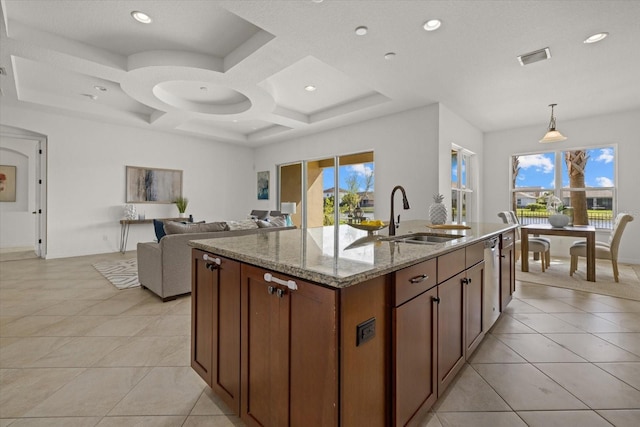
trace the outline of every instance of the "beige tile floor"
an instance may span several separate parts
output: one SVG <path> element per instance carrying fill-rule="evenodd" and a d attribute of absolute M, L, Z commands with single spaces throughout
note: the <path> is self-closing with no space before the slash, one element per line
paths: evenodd
<path fill-rule="evenodd" d="M 19 260 L 0 263 L 0 427 L 39 426 L 126 426 L 240 426 L 245 425 L 215 398 L 202 380 L 189 368 L 190 296 L 164 303 L 143 289 L 117 290 L 92 268 L 93 262 L 124 257 L 118 253 L 96 256 L 49 260 Z M 421 425 L 425 426 L 634 426 L 640 425 L 640 302 L 520 282 L 514 300 L 443 397 Z"/>

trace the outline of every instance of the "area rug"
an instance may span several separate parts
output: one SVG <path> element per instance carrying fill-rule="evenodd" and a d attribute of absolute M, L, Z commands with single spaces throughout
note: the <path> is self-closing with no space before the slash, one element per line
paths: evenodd
<path fill-rule="evenodd" d="M 569 276 L 569 268 L 570 262 L 569 258 L 553 258 L 550 266 L 543 274 L 538 261 L 529 261 L 529 272 L 522 272 L 520 262 L 516 263 L 516 279 L 522 281 L 595 293 L 629 299 L 640 300 L 640 279 L 632 267 L 625 264 L 619 264 L 619 283 L 614 281 L 611 263 L 606 260 L 596 260 L 596 282 L 590 282 L 586 280 L 586 261 L 581 257 L 579 264 L 579 268 L 573 276 Z"/>
<path fill-rule="evenodd" d="M 108 261 L 100 262 L 93 264 L 93 267 L 115 286 L 119 289 L 125 289 L 139 287 L 137 263 L 137 259 L 133 258 L 128 260 Z"/>

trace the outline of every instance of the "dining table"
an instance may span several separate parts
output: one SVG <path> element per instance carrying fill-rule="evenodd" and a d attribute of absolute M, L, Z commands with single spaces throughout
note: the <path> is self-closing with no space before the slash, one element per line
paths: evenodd
<path fill-rule="evenodd" d="M 588 225 L 580 225 L 560 227 L 554 227 L 549 224 L 530 224 L 521 227 L 521 269 L 524 273 L 529 271 L 528 258 L 529 246 L 528 241 L 529 235 L 545 235 L 568 236 L 576 238 L 586 238 L 586 254 L 587 276 L 587 281 L 596 282 L 596 276 L 595 265 L 596 261 L 595 254 L 596 252 L 595 227 Z"/>

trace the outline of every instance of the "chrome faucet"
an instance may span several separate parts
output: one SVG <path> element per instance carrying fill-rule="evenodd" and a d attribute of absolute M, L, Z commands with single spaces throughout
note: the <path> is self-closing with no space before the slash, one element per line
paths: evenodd
<path fill-rule="evenodd" d="M 396 223 L 394 220 L 394 197 L 395 193 L 398 189 L 402 192 L 403 202 L 403 207 L 406 211 L 410 208 L 408 200 L 406 196 L 405 190 L 402 186 L 398 186 L 394 187 L 391 193 L 391 215 L 389 223 L 389 236 L 395 236 L 396 227 L 397 227 Z M 399 224 L 399 217 L 398 222 Z"/>

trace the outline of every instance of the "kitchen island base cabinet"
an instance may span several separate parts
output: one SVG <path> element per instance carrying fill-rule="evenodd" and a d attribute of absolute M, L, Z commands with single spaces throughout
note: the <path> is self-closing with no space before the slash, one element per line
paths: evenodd
<path fill-rule="evenodd" d="M 192 367 L 249 427 L 305 426 L 378 427 L 419 425 L 438 398 L 443 394 L 484 337 L 485 285 L 484 241 L 479 241 L 388 273 L 378 275 L 350 286 L 332 287 L 193 249 L 192 342 Z M 513 251 L 506 246 L 501 290 L 510 296 L 513 285 Z M 502 311 L 509 301 L 502 297 Z M 211 266 L 211 259 L 219 259 L 219 264 Z"/>
<path fill-rule="evenodd" d="M 240 289 L 238 285 L 240 278 L 240 262 L 211 255 L 199 250 L 193 250 L 192 265 L 192 325 L 191 366 L 229 407 L 237 413 L 240 408 Z"/>
<path fill-rule="evenodd" d="M 241 418 L 249 426 L 338 426 L 338 408 L 337 295 L 336 291 L 252 266 L 243 264 L 241 270 L 242 319 L 241 374 Z M 293 290 L 286 286 L 265 280 L 265 272 L 285 281 L 294 280 L 297 288 Z"/>

